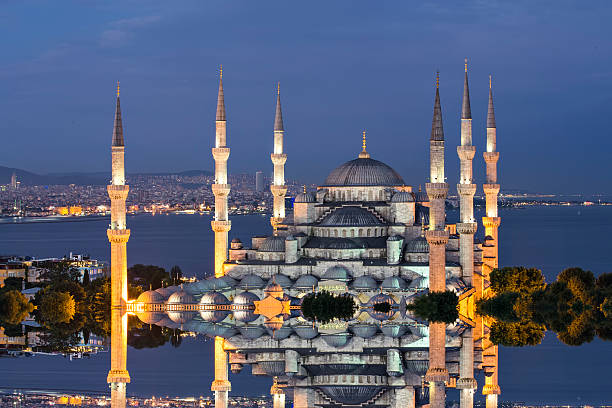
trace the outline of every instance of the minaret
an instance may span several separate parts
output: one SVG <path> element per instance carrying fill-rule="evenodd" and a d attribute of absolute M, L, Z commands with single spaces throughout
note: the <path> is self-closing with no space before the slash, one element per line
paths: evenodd
<path fill-rule="evenodd" d="M 275 232 L 279 224 L 282 223 L 285 217 L 285 196 L 287 191 L 287 187 L 285 183 L 284 170 L 284 166 L 287 159 L 287 155 L 283 153 L 284 128 L 283 123 L 280 96 L 280 82 L 277 85 L 277 99 L 274 126 L 274 150 L 271 156 L 271 160 L 274 166 L 274 177 L 272 185 L 270 187 L 273 198 L 273 215 L 271 218 L 271 224 Z"/>
<path fill-rule="evenodd" d="M 486 215 L 483 219 L 483 224 L 485 228 L 485 235 L 493 237 L 493 256 L 488 259 L 490 263 L 490 269 L 498 268 L 498 230 L 501 220 L 498 215 L 497 202 L 500 186 L 497 182 L 497 162 L 499 158 L 499 152 L 496 151 L 496 126 L 493 101 L 491 77 L 489 77 L 489 96 L 487 120 L 487 137 L 486 150 L 483 154 L 486 165 L 486 182 L 483 186 L 486 198 Z M 483 352 L 485 359 L 487 362 L 485 369 L 485 385 L 483 388 L 483 394 L 486 395 L 486 408 L 496 408 L 498 396 L 501 392 L 498 381 L 498 347 L 491 343 Z"/>
<path fill-rule="evenodd" d="M 230 189 L 227 178 L 227 161 L 231 152 L 226 143 L 226 116 L 222 77 L 222 67 L 220 67 L 220 75 L 216 116 L 216 133 L 215 146 L 212 150 L 212 154 L 215 161 L 215 182 L 212 186 L 212 190 L 215 197 L 215 219 L 210 223 L 215 235 L 215 276 L 220 277 L 224 275 L 223 264 L 227 260 L 228 248 L 228 233 L 231 227 L 231 223 L 228 218 L 228 196 Z M 227 354 L 224 349 L 224 339 L 220 337 L 215 337 L 215 379 L 211 386 L 211 391 L 215 391 L 215 408 L 227 408 L 228 402 L 228 393 L 231 389 L 231 384 L 228 379 Z"/>
<path fill-rule="evenodd" d="M 460 261 L 463 279 L 467 285 L 472 285 L 474 270 L 474 235 L 476 231 L 477 225 L 474 221 L 473 204 L 473 198 L 477 187 L 473 182 L 472 160 L 475 154 L 475 147 L 472 143 L 472 120 L 469 95 L 468 72 L 467 57 L 465 63 L 465 73 L 461 120 L 461 145 L 456 148 L 460 161 L 460 179 L 457 188 L 460 199 L 460 221 L 457 225 L 457 231 L 460 237 Z M 473 404 L 473 396 L 476 383 L 473 374 L 473 332 L 471 328 L 467 328 L 462 335 L 462 346 L 460 354 L 460 378 L 456 386 L 461 390 L 460 397 L 461 408 L 471 408 Z"/>
<path fill-rule="evenodd" d="M 216 277 L 220 277 L 224 275 L 223 264 L 227 260 L 228 252 L 228 233 L 231 228 L 231 223 L 228 218 L 228 195 L 230 191 L 227 174 L 227 162 L 230 154 L 230 150 L 226 144 L 226 114 L 224 100 L 224 95 L 222 77 L 222 68 L 221 66 L 219 85 L 216 116 L 216 131 L 215 146 L 212 150 L 212 154 L 215 162 L 215 184 L 212 185 L 212 190 L 215 197 L 215 214 L 214 219 L 211 223 L 211 227 L 215 233 L 215 255 L 214 272 Z"/>
<path fill-rule="evenodd" d="M 112 159 L 112 175 L 111 184 L 106 187 L 111 201 L 111 223 L 107 233 L 111 248 L 111 368 L 106 379 L 111 389 L 111 408 L 124 408 L 126 403 L 126 384 L 130 382 L 130 377 L 126 368 L 127 360 L 127 318 L 126 307 L 128 298 L 127 291 L 127 260 L 126 245 L 130 235 L 130 230 L 126 228 L 126 200 L 129 188 L 125 183 L 124 156 L 124 143 L 120 105 L 120 94 L 119 83 L 117 83 L 117 92 L 115 117 L 111 151 Z"/>
<path fill-rule="evenodd" d="M 439 73 L 436 77 L 436 91 L 430 141 L 430 182 L 426 184 L 426 189 L 430 202 L 430 222 L 429 229 L 424 233 L 429 245 L 429 291 L 434 292 L 442 292 L 446 290 L 446 270 L 445 247 L 448 242 L 449 235 L 445 228 L 445 201 L 449 185 L 445 182 L 444 169 L 444 138 L 439 91 Z M 424 379 L 429 382 L 430 396 L 430 407 L 435 408 L 444 408 L 446 399 L 445 388 L 445 382 L 449 380 L 449 375 L 446 365 L 445 349 L 446 339 L 446 325 L 442 323 L 429 323 L 429 368 Z"/>

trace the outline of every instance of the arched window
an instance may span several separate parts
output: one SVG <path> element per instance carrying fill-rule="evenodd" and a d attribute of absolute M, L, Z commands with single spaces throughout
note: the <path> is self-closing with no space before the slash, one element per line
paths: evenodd
<path fill-rule="evenodd" d="M 351 237 L 355 237 L 355 233 L 354 229 L 351 229 Z"/>
<path fill-rule="evenodd" d="M 346 230 L 342 230 L 342 236 L 345 237 L 346 237 L 347 233 L 346 235 Z"/>
<path fill-rule="evenodd" d="M 370 237 L 371 235 L 371 230 L 369 227 L 367 230 L 367 237 Z"/>
<path fill-rule="evenodd" d="M 361 237 L 363 236 L 363 229 L 359 229 L 358 232 L 358 236 Z"/>
<path fill-rule="evenodd" d="M 373 201 L 373 194 L 371 190 L 369 191 L 368 192 L 368 201 Z"/>
<path fill-rule="evenodd" d="M 369 252 L 369 258 L 373 258 L 373 252 L 371 249 Z"/>
<path fill-rule="evenodd" d="M 334 236 L 337 237 L 338 237 L 338 231 L 336 228 L 334 231 Z"/>

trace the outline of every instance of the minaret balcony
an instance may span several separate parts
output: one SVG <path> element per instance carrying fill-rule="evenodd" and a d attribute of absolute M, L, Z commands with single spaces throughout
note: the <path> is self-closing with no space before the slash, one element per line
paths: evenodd
<path fill-rule="evenodd" d="M 227 220 L 228 221 L 220 221 L 214 220 L 212 221 L 211 222 L 211 228 L 212 228 L 214 232 L 228 232 L 231 228 L 231 221 Z"/>
<path fill-rule="evenodd" d="M 227 197 L 231 189 L 231 185 L 227 184 L 213 184 L 212 187 L 212 191 L 214 196 L 217 197 Z"/>
<path fill-rule="evenodd" d="M 500 185 L 498 184 L 483 184 L 483 189 L 486 195 L 496 195 L 499 193 L 500 189 Z"/>
<path fill-rule="evenodd" d="M 499 152 L 483 152 L 483 156 L 486 163 L 495 163 L 498 161 L 499 157 Z"/>
<path fill-rule="evenodd" d="M 446 230 L 425 230 L 425 237 L 429 245 L 447 245 L 449 237 L 449 232 Z"/>
<path fill-rule="evenodd" d="M 498 384 L 487 384 L 483 386 L 482 394 L 485 395 L 499 395 L 501 394 L 501 390 Z"/>
<path fill-rule="evenodd" d="M 469 222 L 467 223 L 457 223 L 456 226 L 457 233 L 462 234 L 466 234 L 473 235 L 476 233 L 477 229 L 477 223 L 475 222 Z"/>
<path fill-rule="evenodd" d="M 130 236 L 130 230 L 128 229 L 107 229 L 107 236 L 110 242 L 113 243 L 124 243 L 128 241 Z"/>
<path fill-rule="evenodd" d="M 227 392 L 231 391 L 231 383 L 227 380 L 214 380 L 211 386 L 211 391 L 216 391 Z"/>
<path fill-rule="evenodd" d="M 220 162 L 224 162 L 228 160 L 230 153 L 230 148 L 226 147 L 215 147 L 217 148 L 212 148 L 212 154 L 215 161 Z"/>
<path fill-rule="evenodd" d="M 456 387 L 458 389 L 476 389 L 477 387 L 477 381 L 473 378 L 461 378 L 457 380 Z"/>
<path fill-rule="evenodd" d="M 111 200 L 120 200 L 125 201 L 127 197 L 129 190 L 129 186 L 127 185 L 108 185 L 107 188 L 108 194 Z"/>
<path fill-rule="evenodd" d="M 464 146 L 463 145 L 461 146 L 457 146 L 457 152 L 460 159 L 460 160 L 465 161 L 469 161 L 474 159 L 476 147 L 472 145 L 468 145 Z"/>
<path fill-rule="evenodd" d="M 501 222 L 501 218 L 499 217 L 483 217 L 482 219 L 484 227 L 487 228 L 497 228 L 500 226 Z"/>
<path fill-rule="evenodd" d="M 277 197 L 281 197 L 286 195 L 287 190 L 287 186 L 285 185 L 271 185 L 270 188 L 273 195 Z"/>
<path fill-rule="evenodd" d="M 108 374 L 107 377 L 107 383 L 130 383 L 130 376 L 128 371 L 126 370 L 115 370 L 111 369 Z"/>
<path fill-rule="evenodd" d="M 457 190 L 459 195 L 462 196 L 474 196 L 477 188 L 476 184 L 457 184 Z"/>
<path fill-rule="evenodd" d="M 285 154 L 278 154 L 272 153 L 271 156 L 271 161 L 272 161 L 274 165 L 283 165 L 286 163 L 287 159 L 287 155 Z"/>
<path fill-rule="evenodd" d="M 445 199 L 447 195 L 448 189 L 448 183 L 426 183 L 426 190 L 429 200 L 441 199 Z"/>

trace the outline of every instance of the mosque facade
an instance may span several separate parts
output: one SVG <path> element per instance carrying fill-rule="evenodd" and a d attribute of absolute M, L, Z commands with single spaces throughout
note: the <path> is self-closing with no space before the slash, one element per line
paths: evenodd
<path fill-rule="evenodd" d="M 212 151 L 215 162 L 215 213 L 211 226 L 215 234 L 215 277 L 188 284 L 145 292 L 127 307 L 145 323 L 198 332 L 215 338 L 215 379 L 211 386 L 217 408 L 226 408 L 231 385 L 229 374 L 250 366 L 253 374 L 271 377 L 274 408 L 283 408 L 288 396 L 296 408 L 362 407 L 367 408 L 432 406 L 444 407 L 448 387 L 459 388 L 461 408 L 473 407 L 475 391 L 486 395 L 487 408 L 496 407 L 499 392 L 497 349 L 489 340 L 487 322 L 473 312 L 475 300 L 488 295 L 488 275 L 498 264 L 497 164 L 496 133 L 492 91 L 490 83 L 484 161 L 486 165 L 486 216 L 481 221 L 484 240 L 474 239 L 479 225 L 474 216 L 473 203 L 477 187 L 472 176 L 473 146 L 467 66 L 466 62 L 460 138 L 456 150 L 460 160 L 459 183 L 456 187 L 460 202 L 459 221 L 447 224 L 445 203 L 449 188 L 445 175 L 445 144 L 439 88 L 436 83 L 430 146 L 430 178 L 424 189 L 411 186 L 393 168 L 373 157 L 367 149 L 365 131 L 361 150 L 355 158 L 335 168 L 316 191 L 304 191 L 295 198 L 293 211 L 286 211 L 284 167 L 288 157 L 283 148 L 284 129 L 279 88 L 273 134 L 275 147 L 271 155 L 274 171 L 271 189 L 275 204 L 271 218 L 272 236 L 254 236 L 249 244 L 229 237 L 227 164 L 229 151 L 226 134 L 226 115 L 222 76 L 219 83 L 215 144 Z M 350 294 L 359 308 L 351 320 L 319 324 L 304 319 L 300 310 L 301 299 L 308 294 L 318 290 Z M 406 307 L 423 292 L 454 291 L 459 298 L 459 319 L 450 325 L 420 321 Z M 392 306 L 388 313 L 376 312 L 372 305 L 385 302 Z M 475 369 L 484 372 L 484 384 L 476 384 Z M 125 228 L 125 218 L 116 225 Z M 128 375 L 121 384 L 129 382 Z"/>

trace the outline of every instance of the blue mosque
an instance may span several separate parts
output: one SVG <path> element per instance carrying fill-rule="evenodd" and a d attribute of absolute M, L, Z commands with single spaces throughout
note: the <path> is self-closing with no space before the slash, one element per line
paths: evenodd
<path fill-rule="evenodd" d="M 286 187 L 284 169 L 288 158 L 282 144 L 285 134 L 279 89 L 273 130 L 274 148 L 271 157 L 274 173 L 271 189 L 275 206 L 271 217 L 272 235 L 252 237 L 249 243 L 231 237 L 227 198 L 231 190 L 226 173 L 230 152 L 226 131 L 227 120 L 222 74 L 219 83 L 213 156 L 215 163 L 215 213 L 210 225 L 215 235 L 215 275 L 201 281 L 143 292 L 135 301 L 128 301 L 122 283 L 126 266 L 125 197 L 127 193 L 123 171 L 123 137 L 118 95 L 113 142 L 113 183 L 110 187 L 113 222 L 108 232 L 112 255 L 113 305 L 134 313 L 145 323 L 200 333 L 215 339 L 214 383 L 215 408 L 226 408 L 231 390 L 230 375 L 249 366 L 253 375 L 269 376 L 274 408 L 284 408 L 291 399 L 295 408 L 333 408 L 337 407 L 390 408 L 428 406 L 440 408 L 445 406 L 447 388 L 460 389 L 460 408 L 473 407 L 475 392 L 485 395 L 487 408 L 496 408 L 499 393 L 497 347 L 488 340 L 489 322 L 474 313 L 474 302 L 489 295 L 488 275 L 498 265 L 498 199 L 496 131 L 491 81 L 489 87 L 485 153 L 486 179 L 482 186 L 486 197 L 486 216 L 476 221 L 472 202 L 477 189 L 471 168 L 476 153 L 472 141 L 472 119 L 466 61 L 460 139 L 453 141 L 461 163 L 456 191 L 460 202 L 459 220 L 448 224 L 445 204 L 449 189 L 445 175 L 445 146 L 439 80 L 436 80 L 429 156 L 430 178 L 417 187 L 367 150 L 366 132 L 356 158 L 336 167 L 315 191 L 304 191 L 295 197 L 293 210 L 285 209 Z M 320 291 L 350 295 L 358 307 L 351 319 L 320 323 L 304 319 L 300 308 L 303 296 Z M 423 322 L 407 308 L 420 294 L 452 290 L 459 298 L 459 318 L 451 324 Z M 108 380 L 119 404 L 125 397 L 125 386 L 129 382 L 123 340 L 115 337 Z M 120 312 L 113 314 L 113 329 L 126 325 Z M 389 312 L 376 311 L 374 304 L 389 303 Z M 482 372 L 483 384 L 476 382 L 476 372 Z M 480 223 L 482 240 L 475 238 Z"/>

